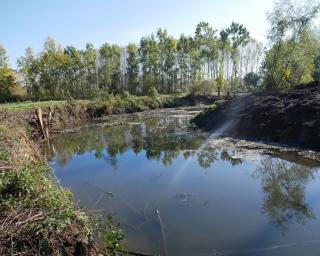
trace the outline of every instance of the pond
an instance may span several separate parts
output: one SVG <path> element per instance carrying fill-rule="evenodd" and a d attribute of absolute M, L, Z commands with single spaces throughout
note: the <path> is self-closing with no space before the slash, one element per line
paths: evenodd
<path fill-rule="evenodd" d="M 190 119 L 200 111 L 196 108 L 161 110 L 128 115 L 112 116 L 77 130 L 59 134 L 52 143 L 52 156 L 51 164 L 60 183 L 73 192 L 74 200 L 84 207 L 108 215 L 112 215 L 115 222 L 120 224 L 126 235 L 125 246 L 130 250 L 156 255 L 319 255 L 320 251 L 320 189 L 319 168 L 317 162 L 309 161 L 289 152 L 273 154 L 264 150 L 260 151 L 253 147 L 239 147 L 229 139 L 222 139 L 213 134 L 203 132 L 190 125 Z"/>

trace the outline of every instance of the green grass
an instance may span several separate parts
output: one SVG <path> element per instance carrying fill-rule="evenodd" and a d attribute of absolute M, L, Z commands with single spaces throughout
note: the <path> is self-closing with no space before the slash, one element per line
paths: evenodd
<path fill-rule="evenodd" d="M 18 111 L 23 111 L 30 110 L 34 108 L 41 107 L 48 107 L 65 106 L 71 103 L 65 100 L 60 100 L 62 101 L 45 101 L 33 102 L 27 101 L 29 102 L 14 103 L 10 103 L 0 104 L 0 110 L 7 110 L 15 112 Z M 75 100 L 71 102 L 82 104 L 87 104 L 94 101 L 86 100 Z"/>
<path fill-rule="evenodd" d="M 26 111 L 41 107 L 58 107 L 61 111 L 57 111 L 57 119 L 62 119 L 66 124 L 73 114 L 80 119 L 82 114 L 86 114 L 82 110 L 96 114 L 90 116 L 95 117 L 111 114 L 136 112 L 166 107 L 179 98 L 186 95 L 172 95 L 136 96 L 128 94 L 114 96 L 110 95 L 101 99 L 91 100 L 49 101 L 0 104 L 0 111 L 9 111 L 1 114 L 7 118 L 0 122 L 0 166 L 14 168 L 0 173 L 0 222 L 4 223 L 3 231 L 0 224 L 0 255 L 7 255 L 14 248 L 18 256 L 21 244 L 34 255 L 32 250 L 43 251 L 42 255 L 52 255 L 51 251 L 59 251 L 53 255 L 63 255 L 63 242 L 72 236 L 72 230 L 76 229 L 85 238 L 95 225 L 100 225 L 93 221 L 84 211 L 76 210 L 69 191 L 59 187 L 54 178 L 51 178 L 51 170 L 45 160 L 40 161 L 35 153 L 36 143 L 29 137 L 33 128 L 24 117 Z M 103 235 L 102 240 L 106 243 L 101 255 L 116 255 L 116 251 L 124 251 L 120 243 L 124 238 L 122 231 L 116 227 L 108 220 L 99 230 Z M 34 221 L 33 216 L 40 219 Z M 31 221 L 24 224 L 26 219 Z M 13 225 L 13 223 L 20 223 L 20 225 Z"/>
<path fill-rule="evenodd" d="M 125 113 L 129 113 L 159 108 L 163 107 L 167 104 L 171 102 L 175 98 L 183 96 L 181 95 L 159 95 L 155 97 L 126 95 L 122 96 L 118 95 L 116 96 L 112 96 L 112 95 L 106 98 L 101 98 L 93 100 L 75 100 L 69 101 L 65 100 L 53 101 L 48 101 L 30 102 L 30 101 L 18 103 L 10 103 L 0 104 L 0 110 L 6 110 L 12 112 L 21 112 L 31 110 L 34 108 L 43 107 L 64 107 L 70 105 L 79 105 L 86 106 L 92 109 L 100 109 L 103 113 L 101 114 Z"/>
<path fill-rule="evenodd" d="M 100 255 L 116 255 L 116 251 L 122 249 L 120 242 L 124 239 L 122 231 L 117 227 L 108 222 L 104 223 L 97 220 L 81 209 L 72 201 L 72 195 L 70 191 L 60 187 L 52 174 L 51 169 L 44 158 L 40 160 L 35 151 L 37 147 L 36 142 L 29 138 L 31 128 L 27 122 L 21 122 L 24 111 L 37 107 L 62 106 L 73 104 L 87 104 L 94 101 L 48 101 L 44 102 L 5 104 L 0 105 L 0 109 L 6 109 L 10 111 L 0 123 L 0 167 L 8 169 L 0 172 L 0 255 L 51 255 L 69 255 L 75 244 L 66 245 L 65 241 L 76 241 L 77 237 L 87 239 L 94 230 L 99 230 L 103 235 L 104 245 Z M 18 115 L 16 111 L 22 111 Z"/>
<path fill-rule="evenodd" d="M 212 113 L 218 109 L 224 102 L 224 100 L 220 100 L 208 106 L 207 107 L 207 108 L 200 113 L 191 120 L 192 123 L 196 124 L 204 120 Z"/>

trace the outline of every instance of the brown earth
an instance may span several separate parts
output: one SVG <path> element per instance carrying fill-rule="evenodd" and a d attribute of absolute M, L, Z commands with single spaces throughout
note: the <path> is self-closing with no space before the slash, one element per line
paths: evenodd
<path fill-rule="evenodd" d="M 205 111 L 194 119 L 193 122 L 203 129 L 213 131 L 219 131 L 219 135 L 223 135 L 238 138 L 283 144 L 293 146 L 320 151 L 320 82 L 316 81 L 306 85 L 301 85 L 295 88 L 285 91 L 264 93 L 256 93 L 239 96 L 223 103 L 215 109 Z"/>

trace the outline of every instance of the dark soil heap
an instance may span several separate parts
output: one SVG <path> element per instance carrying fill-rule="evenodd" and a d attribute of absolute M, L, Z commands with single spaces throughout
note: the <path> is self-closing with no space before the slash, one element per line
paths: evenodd
<path fill-rule="evenodd" d="M 306 85 L 301 85 L 293 89 L 279 92 L 261 93 L 256 93 L 237 97 L 199 115 L 192 121 L 205 130 L 214 130 L 222 127 L 228 122 L 232 123 L 223 131 L 223 135 L 241 138 L 277 143 L 306 148 L 318 151 L 320 150 L 320 82 L 316 81 Z"/>

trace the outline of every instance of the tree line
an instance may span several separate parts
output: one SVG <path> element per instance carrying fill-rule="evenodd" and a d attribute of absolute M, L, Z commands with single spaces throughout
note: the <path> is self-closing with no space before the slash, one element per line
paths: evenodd
<path fill-rule="evenodd" d="M 97 49 L 91 44 L 87 43 L 84 49 L 78 49 L 72 46 L 61 47 L 54 39 L 49 37 L 44 44 L 43 48 L 39 53 L 35 53 L 32 48 L 27 48 L 24 55 L 17 60 L 19 70 L 15 72 L 8 66 L 5 49 L 0 46 L 0 89 L 2 100 L 10 95 L 10 88 L 15 87 L 18 80 L 27 91 L 27 97 L 32 100 L 45 99 L 91 98 L 104 96 L 108 94 L 118 94 L 126 91 L 134 95 L 145 95 L 181 93 L 183 92 L 211 94 L 215 91 L 222 91 L 232 93 L 239 91 L 258 89 L 266 89 L 271 90 L 292 87 L 300 83 L 306 83 L 314 79 L 320 79 L 320 32 L 312 28 L 312 21 L 319 12 L 319 4 L 303 3 L 299 4 L 292 0 L 279 0 L 274 6 L 268 17 L 270 28 L 268 32 L 268 44 L 265 48 L 260 42 L 251 38 L 249 32 L 244 25 L 234 22 L 229 27 L 219 31 L 215 29 L 206 22 L 201 22 L 196 26 L 194 35 L 188 36 L 182 34 L 178 39 L 169 35 L 166 29 L 160 29 L 155 33 L 141 38 L 139 44 L 131 43 L 125 47 L 105 43 Z"/>
<path fill-rule="evenodd" d="M 85 49 L 81 50 L 72 46 L 62 47 L 52 38 L 47 39 L 41 52 L 36 55 L 32 48 L 27 48 L 24 56 L 18 59 L 19 74 L 23 77 L 22 81 L 31 99 L 64 99 L 69 97 L 78 98 L 90 98 L 102 94 L 111 93 L 115 94 L 127 91 L 135 95 L 151 94 L 155 92 L 165 94 L 184 92 L 200 89 L 195 84 L 206 81 L 208 85 L 204 87 L 205 93 L 211 93 L 219 87 L 223 90 L 229 90 L 234 89 L 239 85 L 245 74 L 258 71 L 262 53 L 262 44 L 250 38 L 249 33 L 243 25 L 233 22 L 228 29 L 220 31 L 214 30 L 207 22 L 200 22 L 197 26 L 193 37 L 182 35 L 177 39 L 169 35 L 166 29 L 160 29 L 154 34 L 141 38 L 139 45 L 132 43 L 125 47 L 106 43 L 96 50 L 92 44 L 87 43 Z"/>

